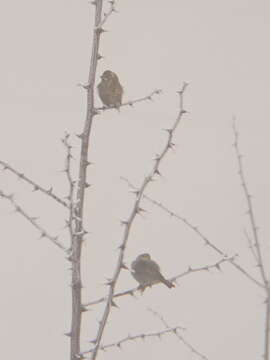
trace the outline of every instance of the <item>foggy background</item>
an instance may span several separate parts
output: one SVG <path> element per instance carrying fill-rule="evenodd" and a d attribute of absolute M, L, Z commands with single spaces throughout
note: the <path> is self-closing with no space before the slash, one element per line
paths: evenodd
<path fill-rule="evenodd" d="M 145 102 L 116 111 L 108 111 L 95 117 L 92 130 L 89 160 L 94 163 L 88 170 L 88 182 L 94 185 L 87 190 L 85 223 L 89 233 L 82 255 L 83 285 L 83 301 L 87 302 L 107 294 L 106 280 L 113 275 L 123 230 L 119 221 L 128 217 L 134 198 L 120 176 L 124 176 L 138 186 L 153 164 L 153 158 L 164 146 L 166 134 L 162 129 L 170 127 L 177 114 L 179 102 L 176 92 L 184 80 L 189 83 L 185 96 L 185 107 L 189 112 L 183 119 L 175 137 L 176 149 L 168 155 L 160 168 L 163 176 L 149 186 L 147 193 L 197 226 L 209 239 L 229 255 L 239 254 L 238 262 L 256 276 L 257 271 L 243 231 L 249 228 L 246 203 L 241 189 L 233 143 L 232 119 L 235 115 L 240 136 L 239 142 L 251 194 L 254 198 L 254 207 L 265 260 L 269 258 L 269 163 L 269 61 L 270 6 L 268 1 L 229 0 L 225 1 L 162 0 L 120 0 L 115 4 L 119 12 L 110 17 L 104 28 L 109 31 L 102 35 L 100 52 L 105 58 L 99 62 L 97 77 L 107 68 L 117 73 L 125 91 L 123 101 L 144 96 L 159 88 L 164 92 L 152 102 Z M 65 131 L 70 132 L 76 160 L 78 156 L 80 141 L 76 136 L 82 130 L 86 108 L 86 93 L 77 84 L 87 82 L 91 47 L 94 7 L 85 0 L 24 0 L 1 3 L 1 8 L 0 127 L 0 158 L 48 189 L 52 186 L 59 196 L 67 196 L 68 186 L 64 172 L 65 150 L 61 142 Z M 161 313 L 170 325 L 187 327 L 184 337 L 209 359 L 259 359 L 263 353 L 264 325 L 264 293 L 229 264 L 224 264 L 221 272 L 214 270 L 192 274 L 182 279 L 172 291 L 161 285 L 148 290 L 136 300 L 125 296 L 117 301 L 119 309 L 112 309 L 102 344 L 119 340 L 128 335 L 135 335 L 164 329 L 162 323 L 145 309 L 150 307 Z M 1 245 L 1 352 L 3 357 L 35 359 L 67 359 L 69 352 L 69 339 L 62 335 L 70 330 L 71 297 L 69 264 L 60 250 L 46 239 L 39 239 L 39 233 L 19 215 L 14 213 L 7 201 L 0 200 Z M 182 224 L 148 203 L 143 202 L 146 213 L 136 218 L 128 244 L 125 261 L 129 265 L 139 253 L 148 252 L 160 265 L 165 277 L 171 277 L 184 271 L 190 266 L 197 267 L 215 263 L 221 258 L 209 248 L 204 246 L 199 238 Z M 33 193 L 31 187 L 6 171 L 0 173 L 0 189 L 14 193 L 18 202 L 53 235 L 59 235 L 67 243 L 67 233 L 64 227 L 67 214 L 61 206 L 40 193 Z M 169 354 L 173 358 L 193 359 L 197 358 L 171 333 L 161 340 L 151 339 L 124 344 L 122 353 L 118 348 L 99 353 L 100 359 L 126 359 L 149 358 L 162 359 Z M 103 307 L 99 305 L 83 315 L 82 351 L 91 347 L 86 341 L 94 339 Z M 123 290 L 136 286 L 136 282 L 127 271 L 122 271 L 117 288 Z M 74 177 L 79 165 L 74 161 Z"/>

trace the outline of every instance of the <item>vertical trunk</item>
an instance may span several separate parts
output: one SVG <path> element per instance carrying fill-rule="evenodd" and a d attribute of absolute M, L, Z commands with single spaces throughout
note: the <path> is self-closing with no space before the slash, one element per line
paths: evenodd
<path fill-rule="evenodd" d="M 265 328 L 265 336 L 264 355 L 264 359 L 266 360 L 270 360 L 269 348 L 270 340 L 270 287 L 268 287 L 267 292 L 266 309 Z"/>
<path fill-rule="evenodd" d="M 101 19 L 103 0 L 95 0 L 95 26 L 93 36 L 91 60 L 88 80 L 87 97 L 87 105 L 86 118 L 83 131 L 81 135 L 81 148 L 79 174 L 79 178 L 76 202 L 75 233 L 72 240 L 72 252 L 70 257 L 72 264 L 72 316 L 71 327 L 70 360 L 78 360 L 78 355 L 80 352 L 80 335 L 82 311 L 81 292 L 82 285 L 81 276 L 81 249 L 84 231 L 83 222 L 83 216 L 86 182 L 88 159 L 88 153 L 90 136 L 93 117 L 95 116 L 94 103 L 94 90 L 96 71 L 98 59 L 98 50 L 101 31 L 98 27 L 100 25 Z"/>

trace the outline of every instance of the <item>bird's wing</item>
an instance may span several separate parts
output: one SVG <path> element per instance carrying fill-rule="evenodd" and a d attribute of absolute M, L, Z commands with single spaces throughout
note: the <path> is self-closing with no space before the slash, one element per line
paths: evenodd
<path fill-rule="evenodd" d="M 160 272 L 160 268 L 158 264 L 154 261 L 152 260 L 148 260 L 147 263 L 148 261 L 148 266 L 150 269 L 155 271 Z"/>
<path fill-rule="evenodd" d="M 159 273 L 160 271 L 159 265 L 155 262 L 153 260 L 149 260 L 141 259 L 139 260 L 135 260 L 132 264 L 131 266 L 134 271 L 138 273 L 148 274 Z"/>
<path fill-rule="evenodd" d="M 109 83 L 110 90 L 114 95 L 118 95 L 118 96 L 122 97 L 123 91 L 123 89 L 121 85 L 118 80 L 114 78 L 110 80 L 110 85 Z"/>

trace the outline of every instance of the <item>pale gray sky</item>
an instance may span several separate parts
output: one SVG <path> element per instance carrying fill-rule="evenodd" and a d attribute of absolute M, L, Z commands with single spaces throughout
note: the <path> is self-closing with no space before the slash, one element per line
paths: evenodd
<path fill-rule="evenodd" d="M 270 119 L 269 96 L 270 91 L 269 52 L 270 6 L 268 1 L 230 0 L 196 0 L 144 1 L 118 0 L 117 5 L 118 13 L 112 16 L 106 25 L 107 32 L 103 36 L 100 50 L 105 59 L 99 63 L 98 76 L 107 69 L 117 72 L 125 90 L 125 99 L 136 99 L 160 87 L 164 93 L 152 102 L 142 103 L 133 108 L 123 108 L 120 113 L 109 111 L 96 118 L 93 128 L 90 158 L 94 163 L 88 174 L 88 181 L 94 186 L 87 191 L 86 221 L 90 233 L 83 254 L 84 301 L 92 300 L 107 293 L 103 284 L 113 271 L 123 230 L 119 220 L 128 216 L 134 198 L 119 177 L 124 175 L 137 185 L 149 171 L 154 156 L 162 148 L 165 138 L 162 128 L 168 128 L 174 120 L 178 109 L 177 91 L 182 81 L 190 82 L 185 101 L 189 113 L 178 130 L 175 141 L 177 146 L 161 168 L 164 177 L 149 187 L 149 194 L 199 227 L 206 236 L 230 255 L 239 254 L 239 262 L 252 273 L 256 272 L 243 232 L 248 225 L 245 200 L 241 191 L 233 149 L 232 116 L 236 115 L 250 192 L 254 195 L 254 202 L 265 258 L 269 258 L 269 187 L 270 175 L 268 162 Z M 70 132 L 77 153 L 79 142 L 75 135 L 81 131 L 85 115 L 85 93 L 76 84 L 87 81 L 91 43 L 93 8 L 86 0 L 28 0 L 22 1 L 15 0 L 1 5 L 1 23 L 0 113 L 0 157 L 48 188 L 52 185 L 59 194 L 65 196 L 68 184 L 62 172 L 65 153 L 60 140 L 66 131 Z M 137 300 L 125 297 L 118 301 L 119 309 L 113 309 L 103 343 L 120 339 L 128 334 L 145 333 L 163 328 L 162 324 L 145 310 L 147 306 L 159 311 L 172 326 L 181 325 L 187 327 L 186 338 L 210 360 L 243 359 L 247 360 L 260 359 L 263 352 L 264 293 L 229 265 L 223 265 L 223 272 L 198 273 L 185 277 L 174 291 L 158 285 Z M 51 357 L 61 360 L 67 359 L 70 344 L 63 334 L 70 328 L 70 294 L 68 264 L 60 251 L 45 239 L 38 240 L 38 232 L 12 211 L 9 205 L 1 199 L 0 206 L 2 243 L 1 260 L 1 355 L 7 357 L 45 360 Z M 160 264 L 167 277 L 183 272 L 190 265 L 196 267 L 213 263 L 220 258 L 210 249 L 203 247 L 199 238 L 183 225 L 145 202 L 146 214 L 136 220 L 128 245 L 125 261 L 129 264 L 140 252 L 149 252 Z M 0 174 L 0 188 L 15 193 L 18 201 L 54 234 L 62 234 L 66 215 L 59 206 L 43 196 L 31 192 L 31 188 L 6 172 Z M 160 341 L 153 339 L 124 345 L 124 351 L 114 350 L 100 355 L 100 359 L 127 359 L 148 358 L 163 359 L 169 352 L 171 358 L 196 359 L 172 334 Z M 89 347 L 86 341 L 94 338 L 102 306 L 98 306 L 83 316 L 83 350 Z M 129 273 L 123 272 L 118 283 L 118 289 L 127 289 L 137 285 Z"/>

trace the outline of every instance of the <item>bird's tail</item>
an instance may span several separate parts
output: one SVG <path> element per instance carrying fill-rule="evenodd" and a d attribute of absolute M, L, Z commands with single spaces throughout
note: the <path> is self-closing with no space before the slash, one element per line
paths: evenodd
<path fill-rule="evenodd" d="M 169 288 L 172 288 L 176 286 L 170 281 L 166 279 L 162 276 L 161 281 L 163 283 Z"/>

